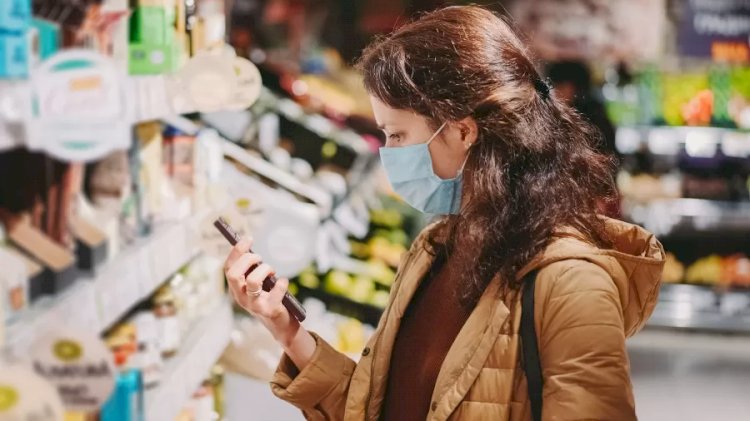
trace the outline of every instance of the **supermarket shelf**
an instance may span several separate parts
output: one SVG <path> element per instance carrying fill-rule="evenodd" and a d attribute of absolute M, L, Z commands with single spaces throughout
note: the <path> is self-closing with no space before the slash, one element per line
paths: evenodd
<path fill-rule="evenodd" d="M 750 333 L 750 290 L 743 290 L 739 289 L 723 291 L 712 287 L 692 285 L 678 285 L 668 284 L 662 286 L 658 305 L 648 322 L 648 326 L 662 328 L 682 329 L 721 333 Z"/>
<path fill-rule="evenodd" d="M 677 155 L 684 151 L 689 156 L 700 158 L 710 158 L 716 156 L 720 151 L 723 156 L 738 158 L 750 158 L 750 132 L 733 129 L 706 127 L 635 126 L 637 127 L 619 127 L 616 134 L 616 147 L 622 154 L 631 154 L 645 149 L 656 155 Z"/>
<path fill-rule="evenodd" d="M 150 121 L 163 120 L 169 124 L 176 125 L 188 131 L 194 131 L 195 127 L 188 121 L 179 118 L 180 115 L 192 113 L 196 111 L 194 107 L 183 93 L 174 86 L 170 86 L 168 78 L 163 75 L 156 76 L 129 76 L 124 80 L 128 91 L 133 93 L 132 124 Z M 25 145 L 24 114 L 23 110 L 29 108 L 29 81 L 0 81 L 0 152 Z"/>
<path fill-rule="evenodd" d="M 38 336 L 56 328 L 61 322 L 67 325 L 86 326 L 97 332 L 103 332 L 141 301 L 149 296 L 170 276 L 200 253 L 197 240 L 199 223 L 207 212 L 200 212 L 184 223 L 173 223 L 155 230 L 153 234 L 137 241 L 98 271 L 96 275 L 80 279 L 68 289 L 53 297 L 44 297 L 21 314 L 11 320 L 6 329 L 6 340 L 12 355 L 23 356 Z"/>
<path fill-rule="evenodd" d="M 162 382 L 155 388 L 147 391 L 145 397 L 146 421 L 174 420 L 195 391 L 206 377 L 211 368 L 221 355 L 229 342 L 232 326 L 232 312 L 228 301 L 224 301 L 199 322 L 189 334 L 177 355 L 168 361 L 164 368 Z"/>
<path fill-rule="evenodd" d="M 357 319 L 372 326 L 377 326 L 381 316 L 384 310 L 369 304 L 357 302 L 345 297 L 328 293 L 319 289 L 311 289 L 297 284 L 299 291 L 297 295 L 301 300 L 308 298 L 314 298 L 323 302 L 329 311 Z"/>
<path fill-rule="evenodd" d="M 668 235 L 677 231 L 695 231 L 699 232 L 714 231 L 750 231 L 750 202 L 725 202 L 697 199 L 669 199 L 665 200 L 657 200 L 641 205 L 624 205 L 624 213 L 634 222 L 643 226 L 658 236 Z"/>
<path fill-rule="evenodd" d="M 338 144 L 349 148 L 360 155 L 366 155 L 370 153 L 370 148 L 365 140 L 357 133 L 352 130 L 338 127 L 331 120 L 324 116 L 316 113 L 308 113 L 298 104 L 290 99 L 278 97 L 268 89 L 264 88 L 259 102 L 270 105 L 271 109 L 290 121 L 291 121 L 303 126 L 322 138 L 332 140 Z"/>

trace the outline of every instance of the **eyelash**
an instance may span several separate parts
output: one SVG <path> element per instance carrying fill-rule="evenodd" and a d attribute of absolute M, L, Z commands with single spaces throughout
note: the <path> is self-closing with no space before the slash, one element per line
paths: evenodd
<path fill-rule="evenodd" d="M 389 136 L 388 134 L 388 139 L 397 142 L 400 140 L 400 134 L 390 134 Z"/>

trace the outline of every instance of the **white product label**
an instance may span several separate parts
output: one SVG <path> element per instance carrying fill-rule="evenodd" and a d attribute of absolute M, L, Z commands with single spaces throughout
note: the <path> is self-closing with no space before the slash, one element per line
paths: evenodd
<path fill-rule="evenodd" d="M 202 112 L 215 112 L 223 109 L 231 102 L 237 90 L 237 75 L 233 66 L 234 60 L 225 56 L 207 53 L 201 53 L 190 60 L 181 71 L 177 77 L 181 82 L 175 88 L 183 90 L 196 110 Z"/>
<path fill-rule="evenodd" d="M 163 353 L 176 351 L 180 347 L 181 336 L 179 319 L 175 316 L 168 316 L 166 317 L 162 317 L 158 319 L 159 323 L 159 348 Z"/>
<path fill-rule="evenodd" d="M 75 162 L 96 160 L 115 150 L 127 148 L 130 144 L 132 117 L 132 101 L 126 78 L 118 73 L 110 59 L 92 51 L 76 50 L 67 50 L 57 54 L 37 68 L 31 75 L 27 122 L 28 137 L 27 144 L 31 150 L 42 150 L 62 160 Z"/>
<path fill-rule="evenodd" d="M 248 108 L 253 105 L 260 96 L 262 87 L 262 82 L 261 75 L 257 67 L 251 62 L 244 58 L 236 57 L 233 64 L 237 77 L 237 88 L 231 101 L 226 105 L 226 109 L 231 110 L 243 110 Z"/>
<path fill-rule="evenodd" d="M 27 367 L 19 365 L 4 365 L 0 364 L 0 420 L 25 421 L 63 421 L 64 413 L 63 405 L 55 388 L 50 384 Z"/>
<path fill-rule="evenodd" d="M 115 386 L 115 369 L 112 355 L 100 338 L 95 334 L 65 327 L 44 335 L 33 346 L 32 362 L 36 372 L 56 386 L 66 408 L 75 411 L 92 411 L 98 409 L 107 401 Z"/>

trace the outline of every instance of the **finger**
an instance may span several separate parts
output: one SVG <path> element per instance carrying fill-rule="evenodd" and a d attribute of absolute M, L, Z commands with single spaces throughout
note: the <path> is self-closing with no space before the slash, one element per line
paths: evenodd
<path fill-rule="evenodd" d="M 272 289 L 268 294 L 265 301 L 267 317 L 271 319 L 274 319 L 285 314 L 286 310 L 283 305 L 282 301 L 288 289 L 289 282 L 286 278 L 278 280 Z"/>
<path fill-rule="evenodd" d="M 251 237 L 243 237 L 231 250 L 225 261 L 225 266 L 224 264 L 225 271 L 229 269 L 238 258 L 249 251 L 252 245 L 253 241 Z"/>
<path fill-rule="evenodd" d="M 229 285 L 238 292 L 244 292 L 245 278 L 245 274 L 251 267 L 260 263 L 261 259 L 258 255 L 251 253 L 245 253 L 236 260 L 226 273 Z"/>
<path fill-rule="evenodd" d="M 282 301 L 285 295 L 288 290 L 289 280 L 285 278 L 277 280 L 275 286 L 271 290 L 268 295 L 267 300 L 271 306 L 278 306 L 282 305 Z"/>
<path fill-rule="evenodd" d="M 270 275 L 274 274 L 274 270 L 270 265 L 263 263 L 254 269 L 246 278 L 246 288 L 250 291 L 257 291 L 261 289 L 264 281 Z"/>

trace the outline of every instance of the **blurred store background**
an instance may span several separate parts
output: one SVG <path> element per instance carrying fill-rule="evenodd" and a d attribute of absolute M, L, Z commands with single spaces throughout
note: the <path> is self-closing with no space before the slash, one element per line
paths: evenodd
<path fill-rule="evenodd" d="M 376 153 L 383 142 L 353 64 L 368 41 L 423 12 L 462 1 L 408 0 L 0 0 L 0 360 L 0 420 L 20 419 L 113 420 L 300 420 L 299 412 L 273 397 L 267 384 L 281 351 L 257 322 L 232 308 L 224 287 L 222 263 L 228 247 L 209 223 L 219 214 L 256 239 L 256 250 L 293 281 L 292 288 L 308 310 L 307 326 L 356 359 L 382 312 L 399 258 L 426 221 L 390 193 Z M 610 212 L 654 231 L 669 253 L 658 305 L 645 331 L 629 341 L 637 408 L 640 420 L 750 420 L 745 387 L 750 383 L 750 2 L 746 0 L 518 0 L 478 2 L 508 17 L 523 34 L 557 96 L 566 100 L 603 131 L 601 149 L 618 157 L 621 206 Z"/>

